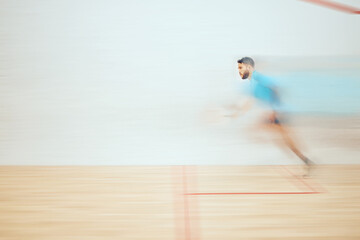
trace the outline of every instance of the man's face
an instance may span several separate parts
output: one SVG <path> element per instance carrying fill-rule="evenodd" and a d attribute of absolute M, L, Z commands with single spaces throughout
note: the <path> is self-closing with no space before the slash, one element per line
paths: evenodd
<path fill-rule="evenodd" d="M 238 63 L 238 70 L 240 75 L 242 79 L 247 79 L 249 77 L 250 71 L 249 65 L 241 63 Z"/>

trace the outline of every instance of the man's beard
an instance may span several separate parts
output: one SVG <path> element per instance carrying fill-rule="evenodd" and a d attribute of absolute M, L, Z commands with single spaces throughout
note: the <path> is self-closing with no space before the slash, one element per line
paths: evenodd
<path fill-rule="evenodd" d="M 248 78 L 250 73 L 248 72 L 250 71 L 245 71 L 242 77 L 242 79 L 247 79 Z"/>

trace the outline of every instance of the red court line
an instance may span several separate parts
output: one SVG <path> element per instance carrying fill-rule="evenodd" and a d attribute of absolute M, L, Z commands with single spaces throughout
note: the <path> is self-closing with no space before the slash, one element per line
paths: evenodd
<path fill-rule="evenodd" d="M 191 196 L 217 195 L 299 195 L 318 194 L 323 193 L 317 191 L 304 181 L 298 177 L 289 170 L 287 168 L 283 167 L 290 175 L 294 177 L 311 191 L 288 192 L 229 192 L 207 193 L 189 193 L 186 166 L 182 166 L 182 185 L 183 189 L 184 219 L 184 239 L 191 240 L 193 236 L 191 230 L 189 198 Z M 200 239 L 200 237 L 194 236 L 194 239 Z"/>
<path fill-rule="evenodd" d="M 269 195 L 286 194 L 318 194 L 322 192 L 235 192 L 233 193 L 188 193 L 185 195 Z"/>
<path fill-rule="evenodd" d="M 184 204 L 186 196 L 184 194 L 183 178 L 182 174 L 182 170 L 181 166 L 173 166 L 172 169 L 173 192 L 173 200 L 174 218 L 175 234 L 176 240 L 185 240 L 185 236 L 184 221 L 185 217 L 184 208 Z"/>
<path fill-rule="evenodd" d="M 353 14 L 360 14 L 360 9 L 347 5 L 334 2 L 333 2 L 326 0 L 301 0 L 304 1 L 320 5 L 337 10 Z"/>
<path fill-rule="evenodd" d="M 189 204 L 187 196 L 188 195 L 187 190 L 187 186 L 186 171 L 186 167 L 184 166 L 182 166 L 182 174 L 183 184 L 184 202 L 184 224 L 185 234 L 186 240 L 191 240 L 190 220 L 189 209 Z"/>
<path fill-rule="evenodd" d="M 183 165 L 183 166 L 172 166 L 173 192 L 174 222 L 175 230 L 175 234 L 176 240 L 200 240 L 199 222 L 199 218 L 197 214 L 197 197 L 192 197 L 186 194 L 190 192 L 196 192 L 196 168 L 191 168 L 193 167 Z"/>

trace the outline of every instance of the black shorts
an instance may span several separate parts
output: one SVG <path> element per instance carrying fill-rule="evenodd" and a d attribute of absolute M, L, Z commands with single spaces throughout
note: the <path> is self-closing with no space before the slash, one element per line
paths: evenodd
<path fill-rule="evenodd" d="M 275 115 L 275 117 L 273 117 L 266 119 L 266 123 L 269 124 L 282 125 L 286 123 L 285 117 L 283 113 L 279 114 L 280 113 L 274 113 Z"/>
<path fill-rule="evenodd" d="M 269 124 L 281 125 L 282 123 L 277 116 L 276 118 L 275 116 L 275 119 L 268 119 L 267 122 Z"/>

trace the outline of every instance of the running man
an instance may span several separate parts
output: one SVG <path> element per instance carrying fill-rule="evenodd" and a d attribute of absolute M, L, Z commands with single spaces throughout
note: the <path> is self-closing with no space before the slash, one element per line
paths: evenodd
<path fill-rule="evenodd" d="M 276 134 L 280 134 L 286 146 L 294 153 L 305 163 L 307 171 L 307 175 L 313 162 L 308 159 L 298 148 L 290 134 L 289 130 L 284 126 L 280 112 L 281 104 L 277 87 L 274 81 L 270 78 L 261 74 L 255 70 L 255 64 L 253 59 L 249 57 L 245 57 L 238 60 L 238 69 L 241 79 L 249 81 L 248 92 L 249 97 L 243 105 L 235 109 L 235 113 L 230 116 L 234 117 L 238 116 L 240 112 L 244 113 L 252 107 L 254 101 L 259 102 L 264 108 L 264 119 L 262 119 L 260 128 L 270 130 Z"/>

